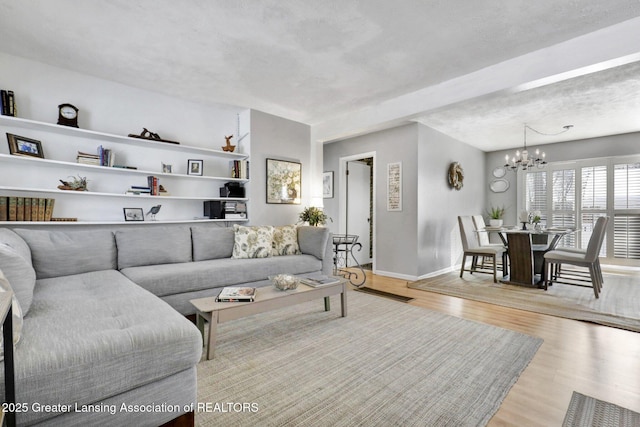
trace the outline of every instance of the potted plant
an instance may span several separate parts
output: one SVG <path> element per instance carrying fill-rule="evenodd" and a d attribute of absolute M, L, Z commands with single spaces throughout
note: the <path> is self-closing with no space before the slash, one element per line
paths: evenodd
<path fill-rule="evenodd" d="M 320 208 L 314 207 L 307 207 L 299 214 L 299 222 L 307 222 L 309 225 L 314 226 L 324 225 L 326 223 L 327 219 L 332 221 L 332 219 L 325 214 Z"/>
<path fill-rule="evenodd" d="M 490 226 L 493 227 L 501 227 L 503 224 L 503 219 L 502 219 L 505 212 L 505 210 L 504 206 L 500 207 L 491 207 L 491 208 L 488 212 L 490 219 Z"/>

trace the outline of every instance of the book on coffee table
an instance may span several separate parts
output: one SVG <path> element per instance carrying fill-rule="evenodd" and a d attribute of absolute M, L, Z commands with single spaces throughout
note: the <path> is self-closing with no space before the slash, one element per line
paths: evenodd
<path fill-rule="evenodd" d="M 256 293 L 256 288 L 250 287 L 225 287 L 221 292 L 216 299 L 217 302 L 254 302 Z"/>
<path fill-rule="evenodd" d="M 300 282 L 306 285 L 313 287 L 319 287 L 337 283 L 339 282 L 339 278 L 330 276 L 322 275 L 315 275 L 313 276 L 297 276 Z"/>

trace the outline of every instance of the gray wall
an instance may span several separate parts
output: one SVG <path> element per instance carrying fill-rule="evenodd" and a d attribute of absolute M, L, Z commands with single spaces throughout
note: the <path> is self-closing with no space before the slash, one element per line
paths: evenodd
<path fill-rule="evenodd" d="M 530 152 L 538 148 L 546 153 L 546 158 L 551 162 L 589 159 L 607 157 L 640 154 L 640 132 L 624 134 L 564 142 L 531 147 Z M 507 209 L 504 220 L 506 224 L 517 224 L 517 178 L 514 172 L 509 171 L 505 177 L 510 183 L 509 189 L 503 193 L 493 193 L 490 189 L 486 191 L 487 197 L 485 207 L 485 211 L 491 206 L 500 206 L 504 205 Z M 510 150 L 503 150 L 486 153 L 486 159 L 485 180 L 487 189 L 493 179 L 492 173 L 493 169 L 504 164 L 506 154 L 513 156 L 517 148 Z"/>
<path fill-rule="evenodd" d="M 293 224 L 297 222 L 299 213 L 309 204 L 311 196 L 310 149 L 310 126 L 254 110 L 250 111 L 250 141 L 251 151 L 250 166 L 249 203 L 249 216 L 251 225 L 282 225 Z M 302 200 L 300 205 L 288 204 L 266 204 L 266 158 L 268 158 L 298 162 L 302 163 Z"/>
<path fill-rule="evenodd" d="M 375 235 L 375 269 L 377 273 L 412 280 L 442 270 L 447 270 L 460 261 L 461 247 L 456 216 L 463 214 L 476 214 L 482 212 L 486 195 L 484 185 L 485 158 L 483 152 L 420 124 L 415 123 L 329 144 L 324 145 L 324 171 L 335 171 L 334 182 L 335 198 L 324 200 L 325 212 L 335 220 L 328 226 L 336 233 L 340 225 L 337 221 L 340 211 L 338 192 L 340 187 L 339 158 L 367 152 L 375 152 L 376 190 Z M 386 173 L 387 163 L 402 162 L 403 184 L 403 210 L 399 212 L 388 212 L 386 208 Z M 461 162 L 465 172 L 465 185 L 459 192 L 450 188 L 447 181 L 447 172 L 449 164 L 454 161 Z"/>
<path fill-rule="evenodd" d="M 395 276 L 408 275 L 415 276 L 417 263 L 416 253 L 417 239 L 415 227 L 417 210 L 416 206 L 417 184 L 415 179 L 417 164 L 417 146 L 418 124 L 411 124 L 325 145 L 323 151 L 324 171 L 334 171 L 334 198 L 324 200 L 324 210 L 334 220 L 327 225 L 334 232 L 340 231 L 339 214 L 344 207 L 339 205 L 339 191 L 342 178 L 339 174 L 339 158 L 363 153 L 376 152 L 374 167 L 376 179 L 376 210 L 374 214 L 375 228 L 374 255 L 376 262 L 375 269 L 379 272 L 389 273 Z M 386 206 L 386 177 L 387 163 L 402 162 L 403 184 L 402 192 L 403 210 L 398 212 L 388 212 Z"/>
<path fill-rule="evenodd" d="M 418 201 L 417 229 L 418 241 L 418 277 L 449 269 L 461 261 L 462 248 L 457 220 L 457 215 L 472 215 L 482 213 L 486 195 L 484 183 L 485 159 L 484 152 L 452 138 L 428 127 L 419 125 L 419 136 Z M 459 162 L 464 170 L 464 185 L 459 191 L 448 186 L 448 167 L 453 162 Z"/>

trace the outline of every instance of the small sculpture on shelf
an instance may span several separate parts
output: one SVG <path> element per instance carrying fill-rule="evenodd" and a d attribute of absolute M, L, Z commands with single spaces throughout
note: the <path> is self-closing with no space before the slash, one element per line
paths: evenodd
<path fill-rule="evenodd" d="M 222 150 L 226 152 L 232 152 L 234 151 L 236 146 L 231 144 L 230 140 L 233 138 L 233 135 L 229 135 L 231 136 L 225 136 L 226 144 L 225 146 L 222 146 Z"/>
<path fill-rule="evenodd" d="M 70 181 L 59 180 L 63 185 L 58 185 L 58 189 L 64 190 L 81 191 L 88 191 L 87 186 L 87 177 L 82 177 L 78 175 L 78 177 L 68 177 L 72 180 Z"/>
<path fill-rule="evenodd" d="M 151 221 L 155 221 L 156 219 L 156 214 L 160 211 L 161 205 L 157 205 L 150 208 L 149 212 L 148 212 L 145 214 L 151 218 Z"/>

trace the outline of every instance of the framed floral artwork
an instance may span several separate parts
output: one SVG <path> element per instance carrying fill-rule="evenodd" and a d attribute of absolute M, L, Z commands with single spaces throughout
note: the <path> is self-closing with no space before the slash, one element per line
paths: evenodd
<path fill-rule="evenodd" d="M 281 160 L 271 159 L 267 158 L 266 165 L 266 195 L 267 203 L 274 204 L 301 204 L 301 163 Z"/>

